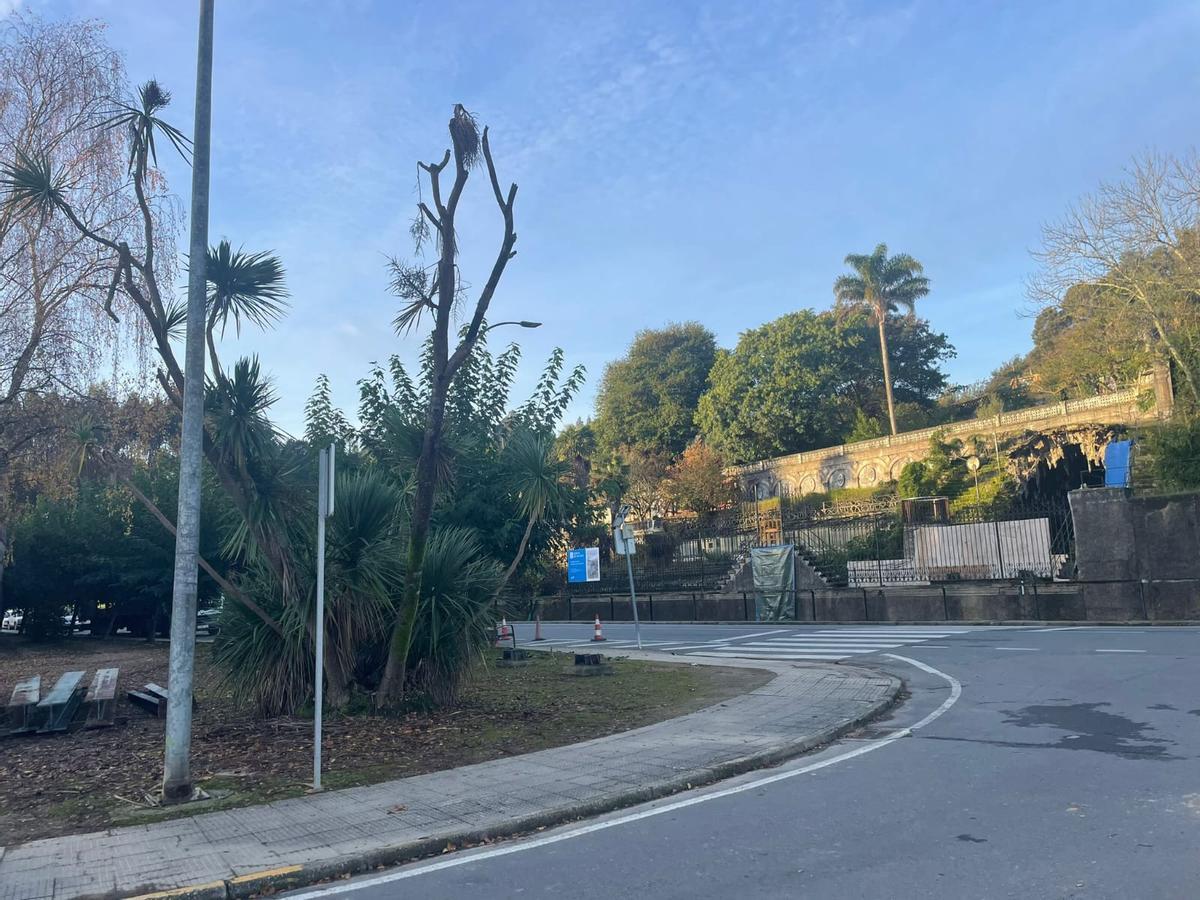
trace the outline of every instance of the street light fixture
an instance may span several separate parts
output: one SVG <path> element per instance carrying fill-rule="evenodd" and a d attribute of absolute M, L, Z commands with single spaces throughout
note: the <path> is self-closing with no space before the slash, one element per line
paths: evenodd
<path fill-rule="evenodd" d="M 531 329 L 541 327 L 542 323 L 525 320 L 513 320 L 509 321 L 503 321 L 487 325 L 482 330 L 484 333 L 498 327 L 509 325 L 515 325 L 523 328 L 527 328 Z"/>

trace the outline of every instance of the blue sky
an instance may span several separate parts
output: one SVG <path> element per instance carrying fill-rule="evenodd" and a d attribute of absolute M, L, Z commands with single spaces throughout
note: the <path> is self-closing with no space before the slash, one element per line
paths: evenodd
<path fill-rule="evenodd" d="M 243 334 L 239 348 L 259 353 L 280 387 L 280 423 L 294 431 L 317 373 L 329 373 L 338 402 L 353 411 L 358 377 L 394 351 L 413 359 L 418 341 L 389 331 L 396 304 L 387 292 L 386 257 L 409 254 L 417 161 L 441 158 L 452 103 L 462 102 L 490 126 L 501 179 L 518 181 L 518 250 L 494 303 L 491 319 L 528 318 L 546 323 L 538 331 L 513 332 L 527 351 L 518 392 L 528 391 L 548 351 L 558 345 L 589 370 L 588 386 L 569 414 L 587 416 L 604 363 L 623 352 L 637 329 L 698 319 L 731 348 L 740 332 L 800 307 L 826 308 L 845 253 L 869 251 L 880 240 L 923 261 L 934 289 L 918 308 L 959 350 L 948 371 L 956 382 L 972 382 L 1030 345 L 1026 287 L 1040 226 L 1146 148 L 1181 153 L 1195 143 L 1200 4 L 1147 2 L 883 3 L 726 2 L 417 2 L 217 0 L 211 236 L 282 255 L 294 304 L 289 319 L 270 335 Z M 181 0 L 26 0 L 25 5 L 49 17 L 87 15 L 105 20 L 135 82 L 154 75 L 174 92 L 173 120 L 190 132 L 197 3 Z M 475 179 L 462 224 L 462 260 L 468 282 L 482 284 L 502 229 L 484 179 Z M 187 193 L 189 171 L 175 160 L 167 167 L 176 191 Z"/>

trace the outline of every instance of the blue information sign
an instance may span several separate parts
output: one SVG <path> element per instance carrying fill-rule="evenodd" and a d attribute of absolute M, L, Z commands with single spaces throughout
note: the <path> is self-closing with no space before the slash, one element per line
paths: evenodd
<path fill-rule="evenodd" d="M 599 548 L 595 547 L 569 549 L 567 555 L 567 568 L 568 582 L 586 582 L 599 580 Z"/>

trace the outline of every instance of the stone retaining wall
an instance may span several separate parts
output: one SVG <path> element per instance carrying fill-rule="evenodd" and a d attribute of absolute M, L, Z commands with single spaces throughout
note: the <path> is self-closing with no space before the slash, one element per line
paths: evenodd
<path fill-rule="evenodd" d="M 1028 430 L 1041 431 L 1083 424 L 1121 424 L 1130 425 L 1167 418 L 1173 409 L 1173 392 L 1168 371 L 1162 366 L 1138 380 L 1138 384 L 1110 394 L 1050 404 L 950 424 L 769 459 L 729 468 L 727 472 L 737 477 L 748 496 L 772 497 L 783 491 L 796 495 L 819 493 L 843 487 L 872 487 L 898 478 L 904 465 L 928 456 L 931 437 L 940 430 L 948 436 L 963 439 L 974 436 L 991 439 Z"/>

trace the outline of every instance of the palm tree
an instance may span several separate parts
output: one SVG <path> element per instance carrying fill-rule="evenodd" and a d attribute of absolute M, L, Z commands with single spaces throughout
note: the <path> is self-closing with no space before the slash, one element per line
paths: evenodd
<path fill-rule="evenodd" d="M 247 253 L 241 250 L 233 251 L 229 240 L 222 240 L 217 246 L 209 248 L 205 270 L 207 298 L 206 338 L 214 377 L 219 380 L 224 376 L 215 347 L 214 333 L 219 325 L 222 335 L 231 317 L 236 331 L 239 335 L 243 317 L 266 331 L 284 314 L 288 304 L 283 265 L 271 252 Z"/>
<path fill-rule="evenodd" d="M 569 473 L 569 466 L 555 457 L 553 435 L 521 429 L 512 436 L 505 449 L 508 472 L 508 487 L 516 498 L 519 510 L 526 519 L 526 526 L 516 553 L 496 589 L 497 595 L 501 592 L 522 561 L 534 528 L 543 517 L 554 514 L 561 507 L 564 495 L 564 483 Z"/>
<path fill-rule="evenodd" d="M 855 273 L 840 276 L 835 282 L 834 289 L 837 306 L 841 309 L 863 309 L 868 313 L 878 328 L 885 389 L 891 432 L 895 436 L 897 428 L 885 324 L 888 313 L 898 312 L 902 306 L 910 315 L 914 310 L 915 301 L 929 293 L 929 280 L 923 274 L 923 266 L 907 253 L 888 257 L 886 244 L 880 243 L 871 254 L 849 254 L 844 261 Z"/>

